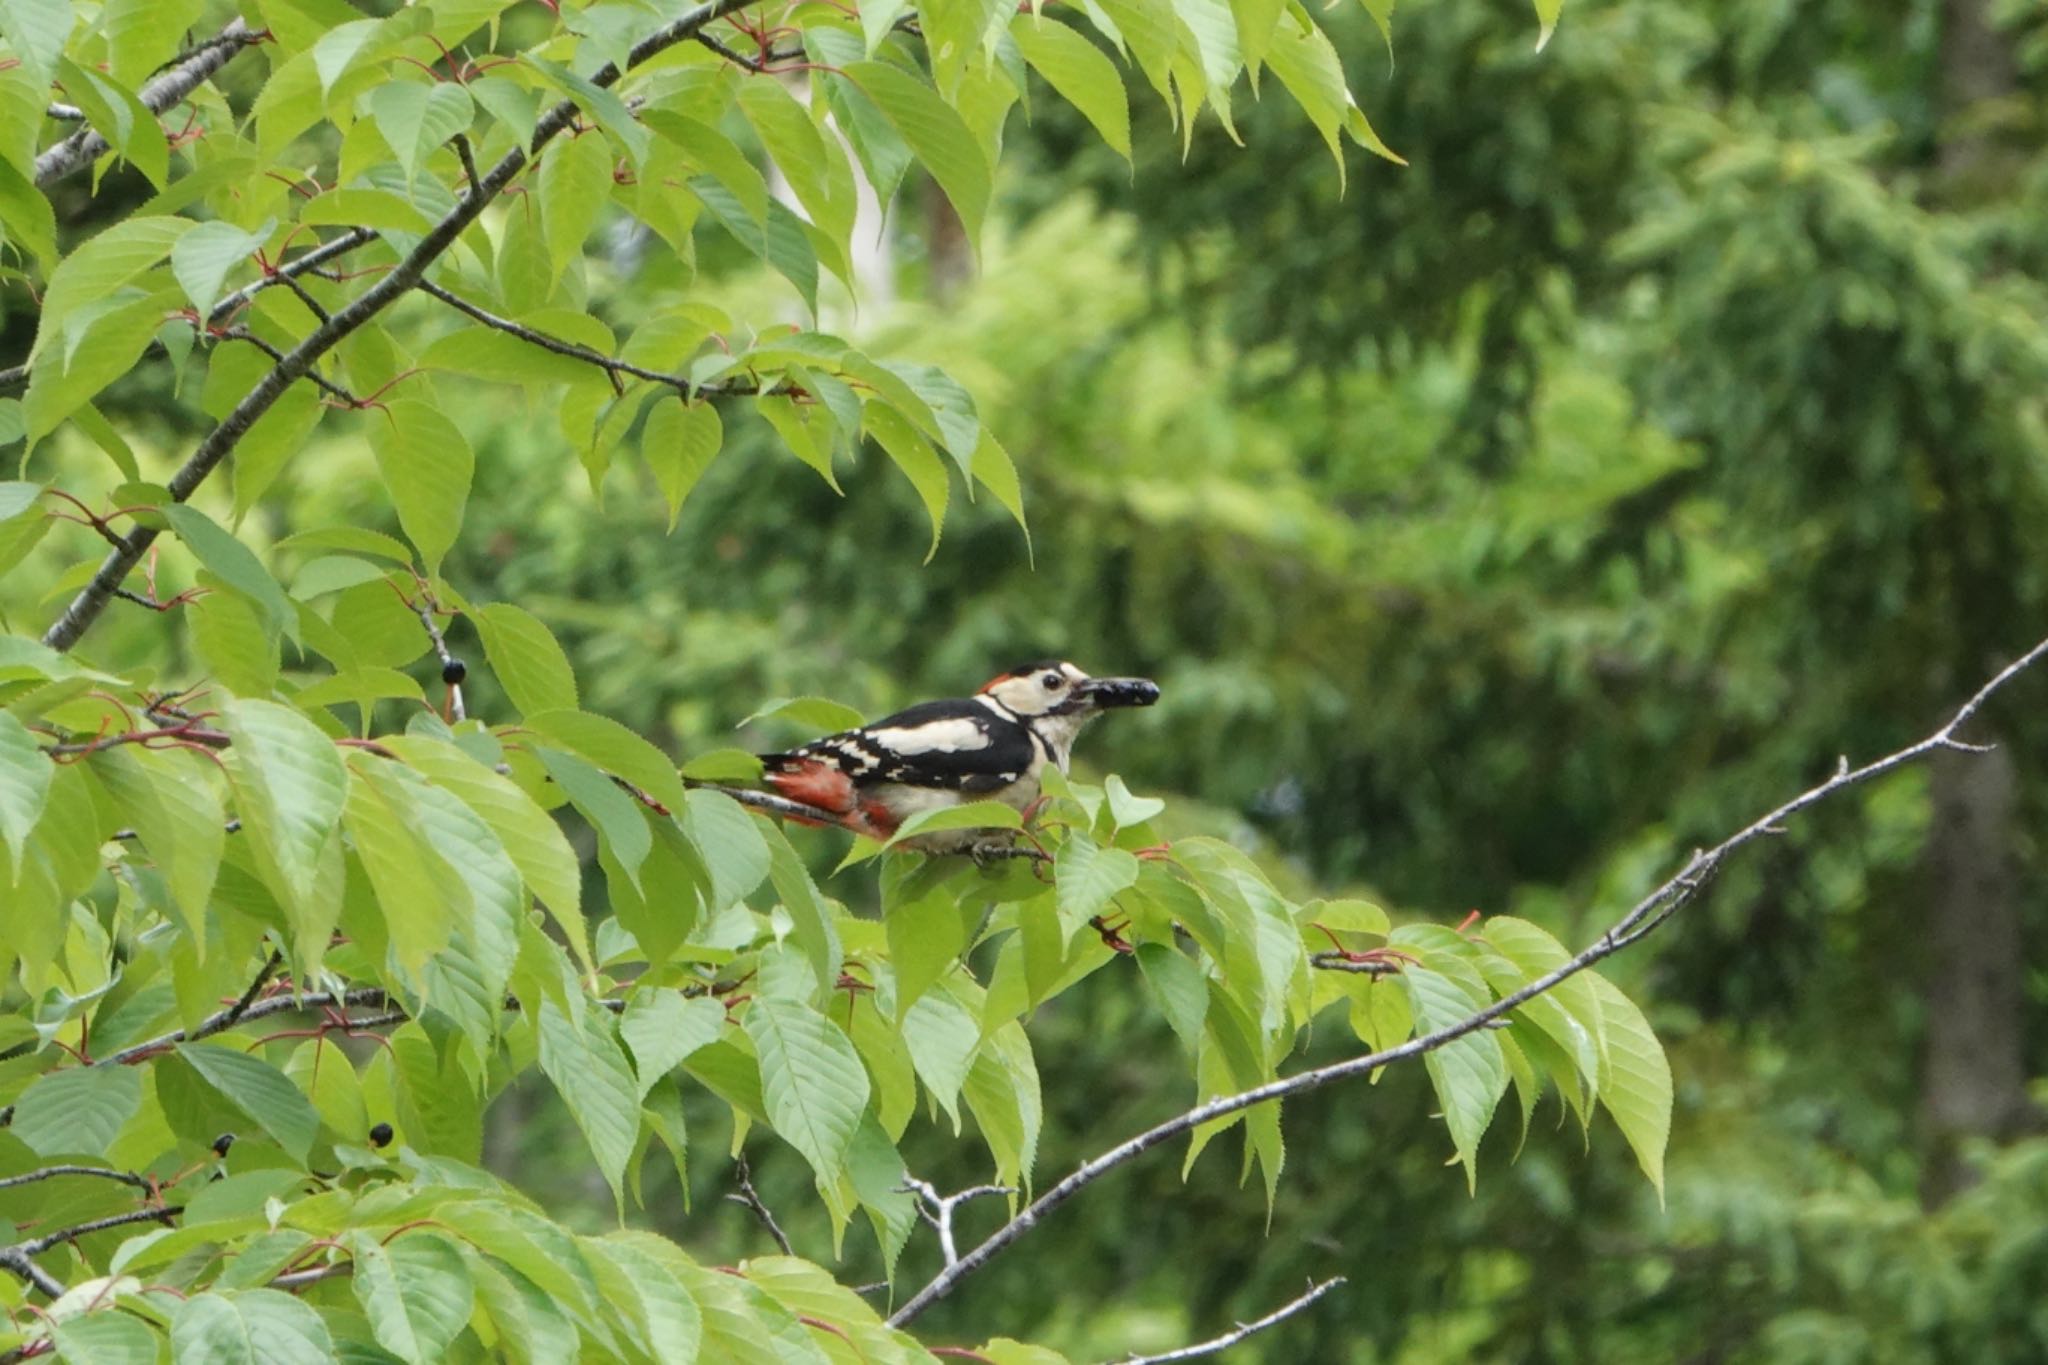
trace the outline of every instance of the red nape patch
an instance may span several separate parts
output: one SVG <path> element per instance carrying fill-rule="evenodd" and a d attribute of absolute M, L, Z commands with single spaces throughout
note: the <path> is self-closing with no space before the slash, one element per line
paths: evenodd
<path fill-rule="evenodd" d="M 787 798 L 843 816 L 852 812 L 856 804 L 856 792 L 851 778 L 842 770 L 815 759 L 799 759 L 780 770 L 764 775 L 766 784 Z"/>

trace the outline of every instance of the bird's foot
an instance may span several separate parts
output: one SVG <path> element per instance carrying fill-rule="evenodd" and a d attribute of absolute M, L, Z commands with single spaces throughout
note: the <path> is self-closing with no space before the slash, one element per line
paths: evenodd
<path fill-rule="evenodd" d="M 1113 951 L 1122 954 L 1134 953 L 1134 946 L 1127 940 L 1122 937 L 1121 931 L 1129 927 L 1130 921 L 1126 918 L 1113 924 L 1104 916 L 1097 915 L 1090 920 L 1090 925 L 1097 931 L 1103 943 Z"/>

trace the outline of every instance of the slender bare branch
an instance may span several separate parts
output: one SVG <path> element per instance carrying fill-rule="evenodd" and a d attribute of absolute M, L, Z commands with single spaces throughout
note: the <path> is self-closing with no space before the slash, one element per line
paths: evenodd
<path fill-rule="evenodd" d="M 263 35 L 249 29 L 239 17 L 223 28 L 219 35 L 202 44 L 143 87 L 138 98 L 152 115 L 160 114 L 178 104 L 247 46 L 262 40 Z M 39 155 L 35 162 L 34 182 L 40 189 L 87 165 L 111 147 L 98 131 L 84 126 Z"/>
<path fill-rule="evenodd" d="M 528 148 L 512 148 L 382 277 L 320 325 L 271 369 L 199 444 L 167 484 L 174 501 L 186 501 L 291 384 L 306 376 L 319 358 L 420 282 L 428 269 L 548 143 L 571 125 L 578 112 L 573 101 L 563 100 L 541 115 Z M 45 645 L 67 651 L 102 614 L 114 591 L 157 537 L 154 528 L 138 525 L 126 538 L 124 549 L 113 549 L 44 637 Z M 627 70 L 692 37 L 723 15 L 745 8 L 756 0 L 705 0 L 633 47 L 623 65 L 609 62 L 589 77 L 600 89 L 615 85 Z"/>
<path fill-rule="evenodd" d="M 144 1190 L 151 1189 L 148 1179 L 135 1173 L 108 1168 L 71 1164 L 59 1164 L 0 1179 L 0 1189 L 6 1189 L 61 1177 L 82 1176 L 103 1178 Z"/>
<path fill-rule="evenodd" d="M 920 1215 L 938 1234 L 944 1264 L 950 1266 L 959 1259 L 953 1225 L 954 1214 L 960 1204 L 982 1197 L 1015 1194 L 1015 1187 L 992 1184 L 974 1186 L 949 1196 L 942 1194 L 929 1182 L 908 1175 L 900 1189 L 918 1195 Z"/>
<path fill-rule="evenodd" d="M 795 1255 L 791 1242 L 756 1189 L 751 1179 L 750 1164 L 742 1153 L 736 1159 L 735 1166 L 738 1189 L 736 1193 L 726 1193 L 725 1199 L 748 1208 L 763 1225 L 785 1255 Z"/>
<path fill-rule="evenodd" d="M 1217 1354 L 1300 1313 L 1347 1280 L 1339 1276 L 1311 1286 L 1307 1292 L 1272 1312 L 1249 1323 L 1238 1323 L 1232 1331 L 1207 1341 L 1153 1355 L 1131 1354 L 1116 1365 L 1163 1365 Z"/>
<path fill-rule="evenodd" d="M 2048 639 L 2042 640 L 1988 681 L 1939 728 L 1923 739 L 1857 768 L 1842 759 L 1830 777 L 1789 799 L 1709 849 L 1695 852 L 1680 871 L 1639 900 L 1593 943 L 1565 963 L 1455 1023 L 1392 1047 L 1338 1062 L 1204 1103 L 1150 1128 L 1082 1164 L 952 1265 L 943 1269 L 888 1319 L 897 1328 L 910 1322 L 1083 1189 L 1147 1151 L 1205 1124 L 1266 1102 L 1286 1099 L 1426 1054 L 1501 1020 L 1515 1009 L 1644 937 L 1700 893 L 1729 857 L 1744 846 L 1778 831 L 1789 818 L 1842 790 L 1896 770 L 1940 750 L 1961 748 L 1957 734 L 2001 688 L 2048 656 Z"/>

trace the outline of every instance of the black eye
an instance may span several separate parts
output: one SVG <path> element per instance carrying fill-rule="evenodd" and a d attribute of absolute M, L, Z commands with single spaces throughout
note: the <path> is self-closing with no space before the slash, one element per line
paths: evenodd
<path fill-rule="evenodd" d="M 1047 690 L 1056 691 L 1063 685 L 1065 680 L 1061 674 L 1054 672 L 1048 672 L 1042 676 L 1042 684 Z"/>

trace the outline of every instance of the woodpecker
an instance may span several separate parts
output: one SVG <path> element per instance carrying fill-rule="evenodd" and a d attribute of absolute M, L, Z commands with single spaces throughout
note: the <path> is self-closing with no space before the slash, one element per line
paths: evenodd
<path fill-rule="evenodd" d="M 1068 662 L 1043 659 L 999 674 L 971 697 L 926 701 L 862 726 L 811 741 L 787 752 L 762 755 L 765 783 L 782 796 L 829 813 L 836 824 L 876 839 L 888 839 L 905 822 L 924 811 L 993 799 L 1025 812 L 1039 796 L 1042 771 L 1048 762 L 1067 772 L 1074 740 L 1085 724 L 1106 709 L 1152 705 L 1161 693 L 1156 683 L 1139 677 L 1095 678 Z M 904 846 L 937 853 L 966 851 L 987 837 L 988 831 L 960 830 L 913 836 Z"/>

